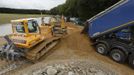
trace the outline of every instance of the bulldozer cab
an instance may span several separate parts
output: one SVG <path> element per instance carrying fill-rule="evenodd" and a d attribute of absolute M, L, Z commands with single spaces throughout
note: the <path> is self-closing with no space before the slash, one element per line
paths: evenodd
<path fill-rule="evenodd" d="M 11 21 L 12 25 L 13 33 L 18 34 L 23 34 L 27 35 L 32 34 L 36 34 L 40 32 L 39 29 L 39 27 L 37 21 L 34 19 L 23 19 L 21 20 L 13 20 Z"/>
<path fill-rule="evenodd" d="M 40 31 L 40 27 L 39 27 L 37 22 L 36 19 L 30 18 L 29 19 L 25 19 L 13 20 L 11 21 L 12 25 L 13 34 L 12 34 L 11 38 L 14 43 L 19 47 L 26 48 L 31 48 L 32 47 L 43 40 L 44 38 L 44 36 L 42 36 Z"/>

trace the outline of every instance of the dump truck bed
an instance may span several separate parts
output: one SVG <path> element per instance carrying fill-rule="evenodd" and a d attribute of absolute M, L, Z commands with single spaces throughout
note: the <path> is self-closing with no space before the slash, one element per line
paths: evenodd
<path fill-rule="evenodd" d="M 134 0 L 122 0 L 120 1 L 114 5 L 102 12 L 95 16 L 89 20 L 88 21 L 88 33 L 91 38 L 95 38 L 103 35 L 109 33 L 113 32 L 117 30 L 121 29 L 130 25 L 133 25 L 134 21 Z"/>

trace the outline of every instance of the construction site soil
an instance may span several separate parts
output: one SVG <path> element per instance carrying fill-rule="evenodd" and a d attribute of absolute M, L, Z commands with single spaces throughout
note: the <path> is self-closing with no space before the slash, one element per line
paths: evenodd
<path fill-rule="evenodd" d="M 82 31 L 83 27 L 76 25 L 75 25 L 71 23 L 67 23 L 68 27 L 68 35 L 64 36 L 57 45 L 41 58 L 38 62 L 34 63 L 32 63 L 28 61 L 22 61 L 24 60 L 17 62 L 8 62 L 4 60 L 0 60 L 0 75 L 134 75 L 134 70 L 130 68 L 127 64 L 120 64 L 115 62 L 109 58 L 109 57 L 98 54 L 93 47 L 91 41 L 90 41 L 88 36 L 84 34 L 81 34 L 81 29 Z M 2 38 L 0 40 L 0 45 L 4 42 Z"/>

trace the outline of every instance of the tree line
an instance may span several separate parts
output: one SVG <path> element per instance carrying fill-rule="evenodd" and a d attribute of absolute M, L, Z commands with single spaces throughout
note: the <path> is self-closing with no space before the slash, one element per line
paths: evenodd
<path fill-rule="evenodd" d="M 49 12 L 47 10 L 43 10 L 29 9 L 20 9 L 6 8 L 0 8 L 0 13 L 5 13 L 18 14 L 42 14 L 40 13 L 45 14 Z"/>
<path fill-rule="evenodd" d="M 21 9 L 5 8 L 0 8 L 0 13 L 12 13 L 17 14 L 15 13 L 20 14 L 42 14 L 40 13 L 44 14 L 57 15 L 64 15 L 70 17 L 77 17 L 83 20 L 84 20 L 88 19 L 102 11 L 111 6 L 121 0 L 66 0 L 66 2 L 65 3 L 53 8 L 52 9 L 48 11 L 49 10 L 43 10 L 27 9 Z"/>
<path fill-rule="evenodd" d="M 63 4 L 53 8 L 53 9 L 50 10 L 50 13 L 55 15 L 58 14 L 62 15 L 62 14 L 66 16 L 74 17 L 78 17 L 84 20 L 88 19 L 100 12 L 111 6 L 119 1 L 120 0 L 67 0 L 66 3 Z"/>

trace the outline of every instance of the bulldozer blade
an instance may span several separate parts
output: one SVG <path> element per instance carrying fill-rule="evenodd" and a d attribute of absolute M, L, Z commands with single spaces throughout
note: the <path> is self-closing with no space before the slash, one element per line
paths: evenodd
<path fill-rule="evenodd" d="M 8 60 L 12 61 L 19 60 L 20 57 L 23 56 L 21 53 L 15 52 L 15 51 L 12 47 L 11 45 L 7 45 L 1 48 L 0 49 L 0 59 L 3 60 L 4 60 L 4 59 L 8 61 Z"/>

